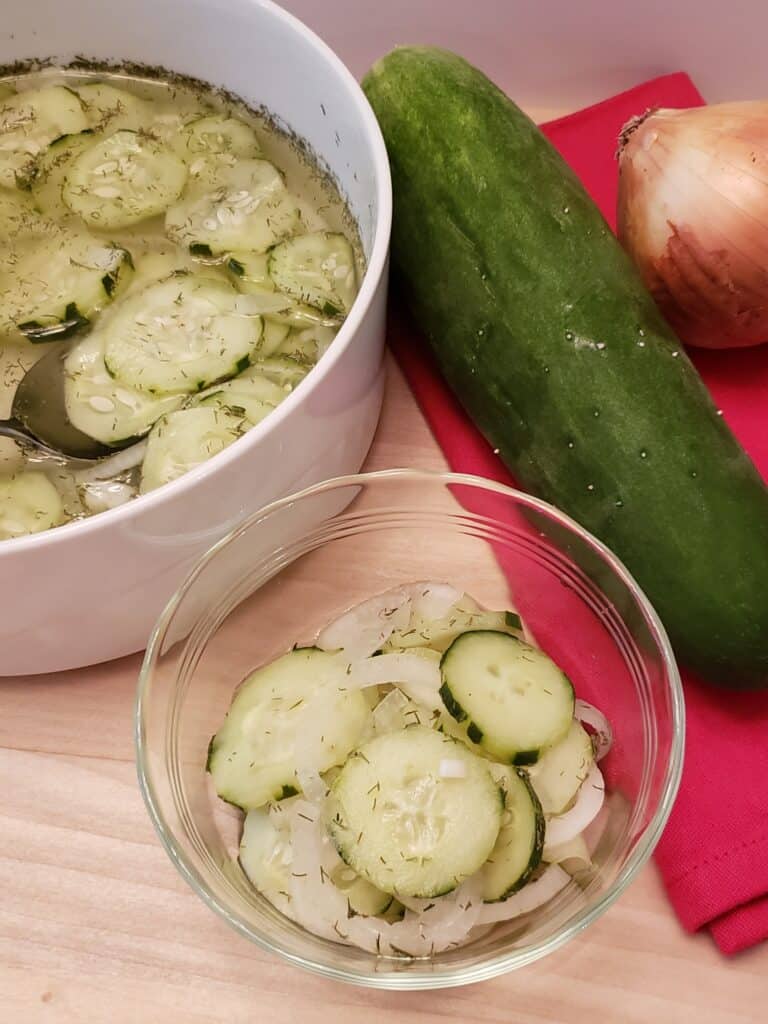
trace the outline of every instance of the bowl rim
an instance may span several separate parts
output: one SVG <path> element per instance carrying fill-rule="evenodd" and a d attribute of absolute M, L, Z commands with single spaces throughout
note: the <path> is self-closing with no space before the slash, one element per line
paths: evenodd
<path fill-rule="evenodd" d="M 678 790 L 683 766 L 685 731 L 685 709 L 681 678 L 669 637 L 654 607 L 625 565 L 609 548 L 576 521 L 552 505 L 508 485 L 471 474 L 404 468 L 360 473 L 331 478 L 274 501 L 248 516 L 214 545 L 198 560 L 161 614 L 151 634 L 140 671 L 134 709 L 134 739 L 139 787 L 152 823 L 168 856 L 193 891 L 237 932 L 267 952 L 326 978 L 371 988 L 393 990 L 423 990 L 453 987 L 487 980 L 533 962 L 558 949 L 602 915 L 626 889 L 650 857 L 668 820 Z M 496 954 L 481 964 L 455 969 L 449 976 L 416 969 L 401 973 L 372 974 L 328 965 L 282 948 L 280 943 L 262 937 L 236 912 L 230 909 L 210 891 L 167 826 L 158 805 L 144 741 L 145 696 L 167 627 L 178 605 L 208 563 L 232 540 L 263 518 L 297 501 L 337 488 L 397 479 L 401 480 L 472 486 L 511 498 L 549 516 L 594 546 L 635 598 L 663 660 L 667 676 L 671 708 L 671 749 L 656 810 L 613 883 L 588 910 L 564 924 L 552 935 L 525 950 Z"/>
<path fill-rule="evenodd" d="M 0 558 L 50 544 L 64 544 L 68 539 L 83 538 L 89 533 L 126 523 L 170 499 L 180 498 L 201 480 L 246 454 L 248 450 L 279 430 L 283 422 L 304 399 L 322 382 L 352 343 L 376 296 L 387 265 L 392 219 L 392 191 L 389 161 L 382 133 L 373 111 L 359 83 L 335 51 L 298 18 L 271 0 L 245 0 L 260 13 L 282 21 L 316 51 L 351 96 L 375 172 L 375 187 L 372 197 L 376 211 L 373 241 L 360 289 L 346 318 L 325 353 L 312 370 L 267 417 L 227 448 L 175 480 L 120 506 L 37 533 L 7 539 L 0 543 Z"/>

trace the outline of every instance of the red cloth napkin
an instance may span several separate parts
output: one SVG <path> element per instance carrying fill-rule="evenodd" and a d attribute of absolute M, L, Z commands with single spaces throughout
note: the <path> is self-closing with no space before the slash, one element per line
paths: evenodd
<path fill-rule="evenodd" d="M 687 724 L 685 769 L 678 799 L 655 856 L 673 906 L 683 926 L 691 932 L 707 926 L 720 949 L 729 955 L 768 938 L 768 694 L 743 694 L 714 689 L 684 671 Z M 617 168 L 614 153 L 619 130 L 630 117 L 654 106 L 686 107 L 703 104 L 703 99 L 685 73 L 663 76 L 579 112 L 541 126 L 543 130 L 580 177 L 611 225 L 615 226 Z M 389 341 L 437 440 L 454 471 L 473 473 L 511 484 L 512 478 L 450 393 L 425 345 L 405 319 L 395 310 Z M 768 480 L 768 345 L 754 349 L 691 352 L 695 363 L 732 430 Z"/>

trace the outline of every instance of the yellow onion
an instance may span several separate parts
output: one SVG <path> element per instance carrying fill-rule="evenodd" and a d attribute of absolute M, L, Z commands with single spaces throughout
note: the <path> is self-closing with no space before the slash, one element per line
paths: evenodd
<path fill-rule="evenodd" d="M 658 109 L 627 123 L 619 142 L 620 179 L 618 209 L 618 237 L 636 263 L 645 282 L 667 319 L 685 343 L 706 347 L 723 348 L 746 346 L 768 341 L 768 102 L 736 102 L 684 110 Z"/>

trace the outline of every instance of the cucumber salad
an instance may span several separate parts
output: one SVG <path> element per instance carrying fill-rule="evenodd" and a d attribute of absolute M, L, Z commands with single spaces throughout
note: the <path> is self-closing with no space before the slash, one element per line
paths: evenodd
<path fill-rule="evenodd" d="M 599 710 L 575 697 L 571 682 L 552 660 L 529 640 L 519 616 L 511 611 L 489 611 L 446 583 L 420 582 L 394 588 L 355 607 L 324 628 L 310 646 L 299 646 L 249 675 L 237 689 L 224 722 L 209 744 L 207 765 L 217 796 L 244 811 L 238 862 L 251 885 L 281 912 L 314 934 L 386 956 L 425 957 L 463 944 L 495 925 L 537 910 L 567 886 L 591 875 L 590 852 L 606 792 L 598 763 L 611 747 L 611 728 Z"/>
<path fill-rule="evenodd" d="M 72 426 L 117 453 L 79 473 L 0 437 L 0 540 L 32 533 L 112 507 L 169 482 L 221 451 L 269 414 L 292 391 L 325 352 L 351 307 L 363 268 L 355 227 L 336 188 L 310 161 L 302 147 L 261 115 L 201 84 L 133 78 L 121 73 L 100 74 L 48 69 L 0 80 L 0 417 L 9 417 L 16 387 L 26 371 L 54 346 L 61 350 L 65 409 Z"/>

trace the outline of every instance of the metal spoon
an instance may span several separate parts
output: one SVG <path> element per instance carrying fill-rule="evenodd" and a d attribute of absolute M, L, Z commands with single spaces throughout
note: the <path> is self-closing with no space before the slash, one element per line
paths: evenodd
<path fill-rule="evenodd" d="M 0 420 L 0 436 L 9 437 L 25 446 L 69 464 L 74 468 L 82 468 L 101 458 L 115 453 L 115 449 L 104 445 L 78 430 L 70 423 L 65 408 L 63 359 L 70 345 L 57 344 L 28 370 L 17 386 L 9 419 Z"/>

